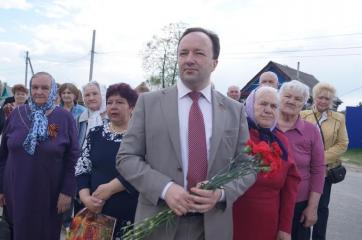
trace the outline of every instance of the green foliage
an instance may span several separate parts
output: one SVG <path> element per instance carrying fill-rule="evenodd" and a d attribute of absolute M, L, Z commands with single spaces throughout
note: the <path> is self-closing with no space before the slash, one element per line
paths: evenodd
<path fill-rule="evenodd" d="M 362 149 L 360 148 L 356 148 L 354 149 L 350 149 L 345 153 L 342 156 L 342 160 L 348 163 L 350 163 L 356 165 L 362 166 Z"/>
<path fill-rule="evenodd" d="M 143 68 L 147 75 L 147 83 L 153 88 L 163 88 L 171 86 L 175 84 L 178 77 L 177 64 L 177 50 L 178 42 L 183 32 L 186 28 L 188 24 L 181 22 L 176 23 L 171 23 L 162 28 L 160 33 L 158 35 L 154 35 L 150 41 L 146 45 L 142 53 L 143 57 Z"/>

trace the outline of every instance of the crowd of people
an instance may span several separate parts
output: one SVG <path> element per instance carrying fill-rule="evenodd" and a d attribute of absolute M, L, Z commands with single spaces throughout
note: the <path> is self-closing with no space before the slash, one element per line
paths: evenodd
<path fill-rule="evenodd" d="M 220 49 L 219 37 L 214 33 L 202 28 L 189 28 L 181 36 L 177 49 L 180 79 L 174 87 L 151 92 L 144 83 L 134 89 L 125 83 L 112 84 L 108 88 L 97 82 L 89 82 L 80 90 L 72 83 L 57 85 L 54 78 L 47 72 L 40 72 L 33 75 L 28 89 L 19 83 L 12 88 L 14 97 L 8 100 L 1 109 L 0 186 L 0 203 L 11 229 L 11 239 L 50 240 L 59 239 L 62 226 L 68 230 L 73 215 L 85 207 L 93 213 L 101 213 L 117 218 L 113 239 L 122 239 L 122 227 L 153 216 L 166 207 L 170 208 L 177 216 L 174 222 L 154 230 L 146 239 L 185 239 L 196 240 L 200 239 L 291 240 L 326 239 L 326 234 L 332 183 L 329 177 L 329 171 L 341 165 L 340 156 L 347 150 L 348 140 L 344 116 L 330 109 L 337 92 L 334 87 L 326 83 L 318 83 L 313 89 L 313 107 L 309 110 L 304 110 L 310 94 L 309 87 L 296 80 L 280 83 L 276 74 L 270 71 L 260 74 L 259 86 L 252 90 L 244 103 L 240 103 L 240 87 L 230 85 L 226 96 L 218 92 L 211 83 L 211 74 L 217 68 Z M 240 153 L 249 139 L 256 143 L 263 142 L 280 147 L 281 166 L 277 173 L 267 178 L 259 173 L 253 173 L 234 179 L 217 190 L 203 190 L 199 186 L 227 166 L 229 161 Z"/>

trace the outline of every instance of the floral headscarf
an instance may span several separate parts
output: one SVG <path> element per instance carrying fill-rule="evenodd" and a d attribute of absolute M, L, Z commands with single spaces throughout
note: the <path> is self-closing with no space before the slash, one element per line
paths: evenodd
<path fill-rule="evenodd" d="M 275 134 L 277 122 L 277 116 L 275 119 L 271 127 L 269 128 L 263 128 L 258 125 L 255 118 L 254 109 L 256 94 L 256 92 L 262 87 L 258 87 L 251 92 L 246 100 L 245 105 L 245 109 L 247 116 L 247 118 L 249 129 L 254 129 L 258 131 L 260 140 L 264 141 L 268 143 L 277 142 L 280 147 L 282 151 L 282 159 L 286 161 L 288 158 L 288 152 L 286 148 L 280 139 Z"/>
<path fill-rule="evenodd" d="M 33 102 L 32 96 L 29 100 L 28 104 L 31 112 L 30 115 L 31 127 L 27 136 L 23 144 L 24 150 L 30 154 L 30 155 L 34 155 L 35 149 L 39 142 L 45 141 L 48 137 L 48 120 L 45 114 L 48 110 L 55 108 L 55 102 L 57 95 L 57 86 L 53 77 L 49 73 L 43 72 L 39 72 L 34 75 L 30 81 L 30 97 L 32 90 L 31 88 L 33 79 L 41 75 L 45 75 L 49 77 L 51 81 L 51 87 L 47 102 L 43 105 L 39 105 Z"/>
<path fill-rule="evenodd" d="M 256 92 L 262 87 L 257 87 L 256 89 L 252 90 L 248 97 L 247 98 L 245 102 L 245 110 L 248 117 L 257 125 L 254 113 L 254 109 L 255 99 Z M 277 123 L 277 117 L 276 117 L 270 130 L 271 131 L 276 127 Z"/>

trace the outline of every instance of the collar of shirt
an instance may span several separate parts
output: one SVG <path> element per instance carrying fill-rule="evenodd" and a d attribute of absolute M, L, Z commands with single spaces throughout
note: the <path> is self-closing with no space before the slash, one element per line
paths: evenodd
<path fill-rule="evenodd" d="M 331 114 L 331 110 L 329 110 L 329 109 L 321 113 L 321 111 L 320 113 L 314 105 L 312 110 L 313 112 L 313 114 L 314 112 L 319 120 L 320 125 L 323 121 L 327 120 L 328 116 L 332 115 Z"/>
<path fill-rule="evenodd" d="M 305 127 L 304 120 L 303 121 L 299 115 L 294 126 L 294 129 L 298 131 L 300 135 L 303 135 L 303 132 Z"/>
<path fill-rule="evenodd" d="M 187 87 L 180 79 L 177 83 L 178 95 L 178 99 L 181 99 L 187 96 L 188 92 L 189 93 L 193 91 Z M 211 83 L 209 83 L 205 88 L 200 91 L 205 99 L 210 103 L 211 103 Z"/>

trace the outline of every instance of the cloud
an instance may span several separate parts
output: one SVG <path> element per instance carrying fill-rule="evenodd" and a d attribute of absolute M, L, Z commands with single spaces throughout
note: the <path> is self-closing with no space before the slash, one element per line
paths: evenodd
<path fill-rule="evenodd" d="M 19 31 L 29 50 L 35 71 L 43 70 L 51 72 L 59 82 L 69 81 L 81 86 L 88 81 L 92 29 L 96 29 L 96 51 L 94 69 L 94 78 L 106 84 L 122 81 L 135 86 L 145 79 L 141 66 L 142 60 L 140 53 L 146 42 L 159 32 L 162 27 L 172 22 L 185 22 L 193 26 L 200 26 L 214 30 L 221 38 L 221 53 L 218 66 L 212 77 L 217 89 L 224 93 L 229 85 L 235 84 L 242 86 L 247 82 L 271 60 L 294 67 L 299 60 L 301 64 L 301 70 L 314 75 L 321 81 L 330 81 L 342 93 L 356 87 L 357 77 L 362 75 L 360 66 L 361 56 L 326 56 L 342 54 L 362 54 L 362 49 L 307 51 L 311 49 L 334 48 L 361 46 L 362 35 L 341 36 L 345 33 L 359 33 L 362 22 L 359 11 L 362 4 L 357 0 L 349 0 L 347 5 L 335 0 L 321 1 L 307 0 L 298 2 L 285 0 L 264 1 L 258 0 L 234 1 L 235 0 L 169 1 L 158 0 L 148 1 L 136 0 L 127 2 L 115 0 L 55 0 L 53 1 L 40 1 L 32 6 L 32 10 L 41 20 L 30 25 L 24 19 Z M 17 69 L 21 69 L 18 77 L 11 75 L 12 81 L 23 81 L 23 55 Z M 14 55 L 8 56 L 0 50 L 3 57 L 13 60 Z M 328 35 L 336 37 L 315 38 Z M 295 50 L 295 52 L 282 52 L 286 50 Z M 0 3 L 0 7 L 4 8 L 4 3 Z M 8 3 L 17 1 L 2 1 Z M 19 29 L 18 25 L 13 29 Z"/>
<path fill-rule="evenodd" d="M 25 66 L 25 52 L 27 47 L 21 44 L 10 42 L 0 42 L 0 50 L 1 54 L 0 61 L 0 75 L 2 75 L 0 79 L 9 83 L 9 86 L 19 82 L 23 83 Z"/>
<path fill-rule="evenodd" d="M 31 8 L 32 5 L 25 0 L 2 0 L 4 1 L 0 1 L 0 9 L 21 9 L 23 10 Z"/>

